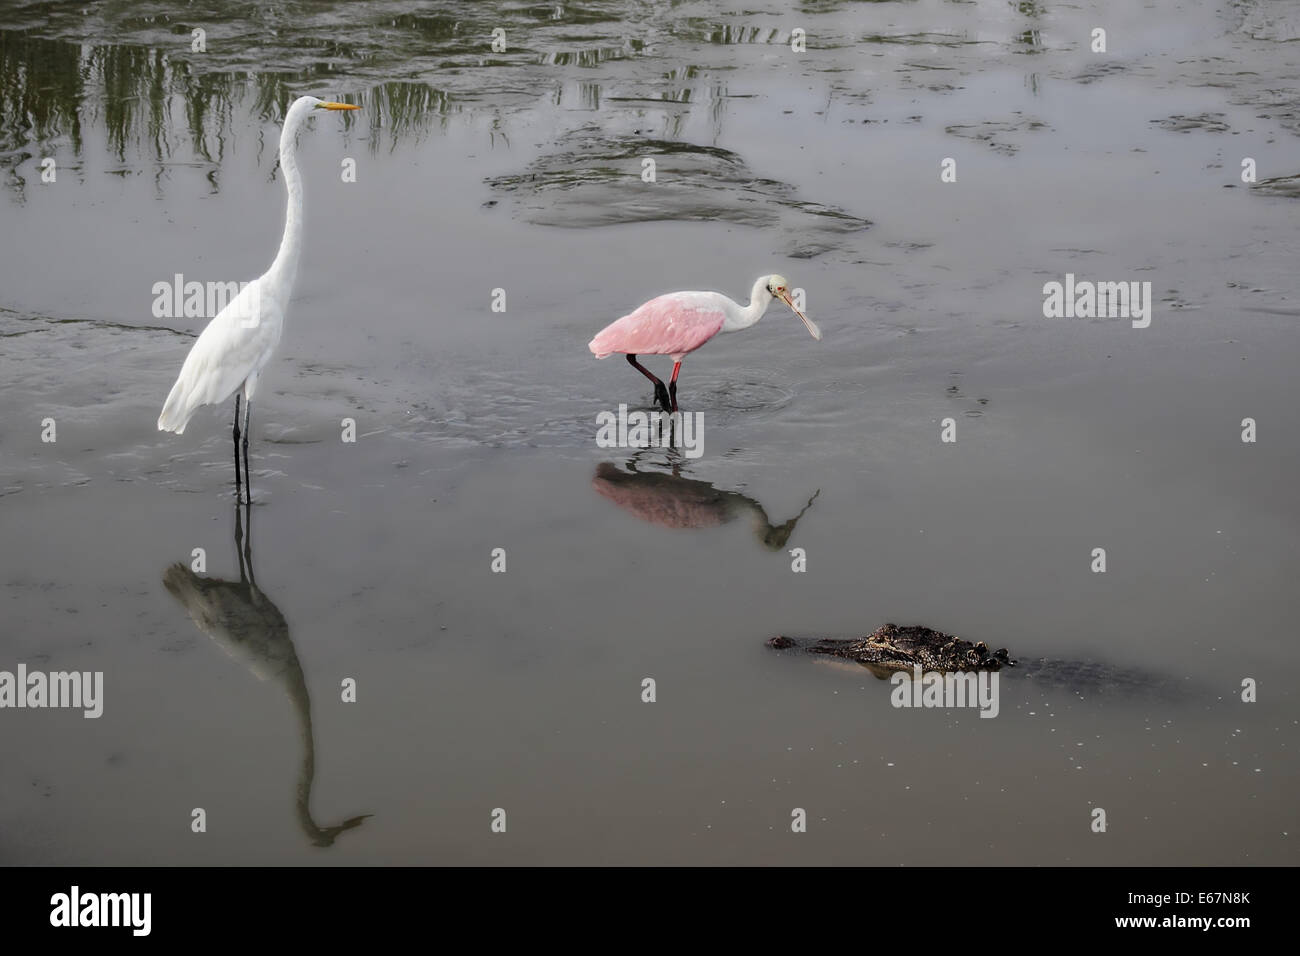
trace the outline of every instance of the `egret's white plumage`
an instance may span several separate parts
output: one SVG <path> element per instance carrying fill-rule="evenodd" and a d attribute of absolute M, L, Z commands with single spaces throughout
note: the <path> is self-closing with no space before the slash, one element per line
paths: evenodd
<path fill-rule="evenodd" d="M 245 400 L 252 398 L 260 370 L 269 360 L 282 335 L 285 305 L 292 286 L 292 273 L 284 280 L 273 265 L 272 270 L 250 283 L 209 322 L 191 349 L 158 419 L 158 429 L 183 434 L 190 419 L 200 406 L 225 402 L 242 387 Z"/>
<path fill-rule="evenodd" d="M 249 284 L 212 319 L 192 347 L 167 398 L 157 423 L 159 430 L 183 433 L 191 417 L 200 406 L 224 402 L 241 389 L 245 401 L 251 402 L 260 373 L 278 345 L 297 270 L 302 236 L 302 185 L 296 158 L 296 135 L 314 110 L 354 109 L 358 107 L 305 96 L 295 100 L 286 114 L 279 145 L 280 163 L 288 196 L 284 233 L 276 258 L 267 272 Z"/>

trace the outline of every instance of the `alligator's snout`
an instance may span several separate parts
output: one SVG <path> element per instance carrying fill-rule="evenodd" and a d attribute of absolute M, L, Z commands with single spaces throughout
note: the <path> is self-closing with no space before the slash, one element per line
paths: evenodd
<path fill-rule="evenodd" d="M 777 636 L 766 642 L 768 646 L 777 649 L 787 649 L 796 647 L 797 643 L 794 639 L 783 636 Z"/>

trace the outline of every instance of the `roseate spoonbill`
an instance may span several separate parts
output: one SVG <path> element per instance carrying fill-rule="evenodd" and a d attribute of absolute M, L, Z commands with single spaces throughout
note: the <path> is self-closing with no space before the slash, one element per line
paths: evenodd
<path fill-rule="evenodd" d="M 284 230 L 278 253 L 268 271 L 248 284 L 209 322 L 191 349 L 168 396 L 157 423 L 158 430 L 181 433 L 199 406 L 222 403 L 235 394 L 234 428 L 236 491 L 238 498 L 240 483 L 240 388 L 246 405 L 243 434 L 244 474 L 248 480 L 248 451 L 251 404 L 261 370 L 272 356 L 282 334 L 284 317 L 296 276 L 302 237 L 303 189 L 296 158 L 296 134 L 315 110 L 357 110 L 357 106 L 305 96 L 296 99 L 286 113 L 278 149 L 288 199 Z"/>
<path fill-rule="evenodd" d="M 732 332 L 747 328 L 757 323 L 773 300 L 780 299 L 801 319 L 814 339 L 820 340 L 822 336 L 816 324 L 791 302 L 787 280 L 782 276 L 773 274 L 758 278 L 753 285 L 749 306 L 743 308 L 728 297 L 716 292 L 682 291 L 656 297 L 604 328 L 589 344 L 590 351 L 601 359 L 615 353 L 626 353 L 628 361 L 654 384 L 656 399 L 665 411 L 677 411 L 676 385 L 682 361 L 685 355 L 699 348 L 720 332 Z M 640 354 L 670 355 L 675 363 L 668 387 L 635 359 Z"/>

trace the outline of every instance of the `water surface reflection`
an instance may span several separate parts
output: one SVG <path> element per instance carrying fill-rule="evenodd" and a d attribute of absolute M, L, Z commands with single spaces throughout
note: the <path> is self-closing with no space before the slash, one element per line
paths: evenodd
<path fill-rule="evenodd" d="M 770 551 L 779 551 L 787 544 L 798 523 L 821 492 L 815 492 L 798 514 L 780 524 L 773 523 L 762 505 L 754 499 L 738 491 L 719 489 L 709 482 L 681 476 L 679 464 L 674 464 L 671 473 L 637 470 L 637 458 L 628 460 L 626 471 L 612 462 L 602 462 L 597 468 L 591 484 L 597 492 L 626 511 L 647 522 L 670 528 L 703 528 L 719 526 L 737 519 L 744 519 L 761 545 Z"/>
<path fill-rule="evenodd" d="M 313 818 L 310 806 L 315 773 L 315 745 L 307 683 L 283 614 L 256 583 L 252 559 L 251 505 L 235 504 L 234 533 L 240 576 L 238 582 L 200 576 L 183 563 L 173 564 L 163 575 L 164 586 L 188 612 L 195 625 L 233 658 L 243 664 L 257 679 L 279 682 L 288 697 L 297 720 L 302 750 L 295 805 L 299 825 L 314 846 L 330 847 L 340 833 L 359 826 L 371 813 L 348 818 L 340 824 L 322 827 Z M 247 518 L 247 536 L 243 532 Z"/>

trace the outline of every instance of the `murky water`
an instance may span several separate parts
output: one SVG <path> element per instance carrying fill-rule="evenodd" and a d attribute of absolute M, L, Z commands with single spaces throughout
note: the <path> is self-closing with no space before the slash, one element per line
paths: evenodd
<path fill-rule="evenodd" d="M 1295 863 L 1297 855 L 1297 577 L 1296 202 L 1300 20 L 1289 3 L 810 3 L 753 8 L 726 2 L 462 3 L 14 3 L 0 18 L 0 475 L 3 669 L 104 671 L 104 716 L 52 710 L 0 710 L 0 860 L 10 863 Z M 202 319 L 154 317 L 155 282 L 255 278 L 274 256 L 284 212 L 276 145 L 282 108 L 301 92 L 350 98 L 362 113 L 318 118 L 299 143 L 308 203 L 304 256 L 286 335 L 254 408 L 252 514 L 235 512 L 228 408 L 201 410 L 182 437 L 155 431 L 156 415 Z M 663 290 L 711 287 L 742 298 L 757 275 L 775 270 L 804 290 L 823 343 L 775 307 L 756 328 L 711 343 L 684 363 L 679 397 L 705 418 L 704 456 L 596 447 L 596 413 L 649 403 L 647 384 L 622 361 L 595 362 L 585 344 L 606 323 Z M 890 687 L 863 668 L 765 648 L 771 635 L 861 635 L 888 621 L 925 624 L 1048 662 L 1081 662 L 1072 685 L 1004 671 L 999 715 L 892 707 Z M 1122 319 L 1044 319 L 1042 285 L 1069 273 L 1099 281 L 1150 280 L 1155 309 L 1149 329 Z M 1088 50 L 1095 26 L 1106 28 L 1109 53 Z M 1258 681 L 1258 703 L 1240 702 L 1243 679 Z M 957 160 L 957 182 L 939 182 L 944 157 Z M 193 808 L 207 811 L 207 834 L 191 833 Z M 1241 442 L 1242 419 L 1257 420 L 1258 442 Z M 793 809 L 807 811 L 807 833 L 790 833 Z"/>

